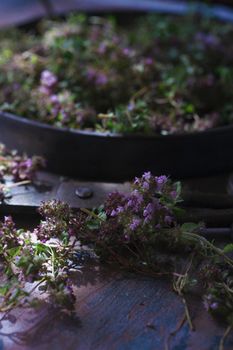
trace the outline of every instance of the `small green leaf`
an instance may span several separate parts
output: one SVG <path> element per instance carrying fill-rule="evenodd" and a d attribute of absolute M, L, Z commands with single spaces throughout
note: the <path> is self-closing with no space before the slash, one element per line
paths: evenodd
<path fill-rule="evenodd" d="M 184 223 L 183 225 L 182 223 L 181 230 L 184 232 L 194 232 L 198 227 L 199 229 L 199 224 L 193 223 Z"/>
<path fill-rule="evenodd" d="M 0 294 L 1 296 L 5 296 L 9 289 L 9 287 L 6 283 L 6 285 L 0 287 Z"/>
<path fill-rule="evenodd" d="M 233 252 L 233 243 L 229 243 L 231 244 L 227 244 L 224 248 L 225 249 L 223 249 L 225 253 L 229 253 Z"/>
<path fill-rule="evenodd" d="M 102 221 L 106 221 L 107 217 L 106 213 L 104 212 L 100 212 L 98 215 L 98 216 Z"/>
<path fill-rule="evenodd" d="M 177 195 L 178 198 L 181 194 L 182 186 L 180 181 L 179 181 L 175 182 L 175 183 Z"/>

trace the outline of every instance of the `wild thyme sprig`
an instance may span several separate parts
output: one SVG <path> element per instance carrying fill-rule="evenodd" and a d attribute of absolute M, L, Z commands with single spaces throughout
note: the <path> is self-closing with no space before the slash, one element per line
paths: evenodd
<path fill-rule="evenodd" d="M 16 151 L 8 151 L 4 145 L 0 143 L 0 202 L 4 200 L 8 193 L 9 193 L 10 189 L 15 187 L 29 184 L 35 177 L 36 171 L 45 165 L 45 161 L 40 157 L 35 156 L 30 158 L 25 155 L 20 156 Z"/>
<path fill-rule="evenodd" d="M 178 205 L 181 200 L 180 195 L 180 184 L 171 182 L 166 176 L 154 177 L 149 171 L 140 178 L 136 178 L 133 184 L 131 194 L 122 194 L 117 192 L 110 194 L 101 210 L 105 215 L 105 219 L 100 221 L 98 211 L 94 215 L 88 215 L 80 238 L 82 242 L 91 242 L 96 252 L 102 261 L 119 266 L 124 269 L 151 275 L 162 274 L 170 276 L 173 288 L 181 298 L 184 305 L 186 318 L 192 331 L 194 328 L 185 295 L 195 287 L 200 286 L 202 290 L 205 307 L 214 315 L 224 317 L 231 327 L 233 319 L 233 261 L 228 253 L 233 251 L 233 245 L 228 245 L 223 251 L 198 233 L 199 225 L 184 223 L 181 227 L 176 220 L 176 215 L 179 211 Z M 188 266 L 184 273 L 183 266 Z"/>
<path fill-rule="evenodd" d="M 35 301 L 33 296 L 35 289 L 46 300 L 63 311 L 72 313 L 74 309 L 75 299 L 72 287 L 72 282 L 71 278 L 73 269 L 78 268 L 83 251 L 77 241 L 76 237 L 80 224 L 77 218 L 72 213 L 68 205 L 57 201 L 51 201 L 41 205 L 39 211 L 45 218 L 35 230 L 31 232 L 22 230 L 17 230 L 11 218 L 12 217 L 5 217 L 4 222 L 0 223 L 0 262 L 4 268 L 5 280 L 2 284 L 0 291 L 1 298 L 0 311 L 6 311 L 19 306 L 27 305 Z"/>

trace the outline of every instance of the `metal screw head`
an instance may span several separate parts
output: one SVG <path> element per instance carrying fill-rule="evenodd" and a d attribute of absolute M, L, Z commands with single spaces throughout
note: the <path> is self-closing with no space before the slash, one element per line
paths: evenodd
<path fill-rule="evenodd" d="M 86 199 L 91 198 L 93 196 L 93 192 L 90 188 L 81 186 L 76 188 L 75 193 L 79 198 Z"/>

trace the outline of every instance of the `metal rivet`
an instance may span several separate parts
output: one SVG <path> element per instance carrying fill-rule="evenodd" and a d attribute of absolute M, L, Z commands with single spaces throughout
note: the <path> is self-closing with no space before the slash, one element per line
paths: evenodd
<path fill-rule="evenodd" d="M 93 192 L 90 188 L 86 187 L 77 187 L 75 191 L 75 194 L 80 198 L 85 199 L 89 198 L 93 196 Z"/>

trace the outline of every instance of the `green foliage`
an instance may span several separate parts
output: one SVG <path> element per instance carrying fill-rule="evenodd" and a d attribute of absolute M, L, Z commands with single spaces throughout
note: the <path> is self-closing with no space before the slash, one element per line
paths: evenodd
<path fill-rule="evenodd" d="M 225 253 L 232 253 L 233 251 L 233 244 L 231 243 L 229 244 L 228 244 L 223 248 L 225 249 L 223 249 Z"/>
<path fill-rule="evenodd" d="M 181 228 L 182 232 L 193 232 L 197 231 L 200 227 L 200 225 L 199 224 L 191 223 L 185 223 L 181 225 Z"/>

